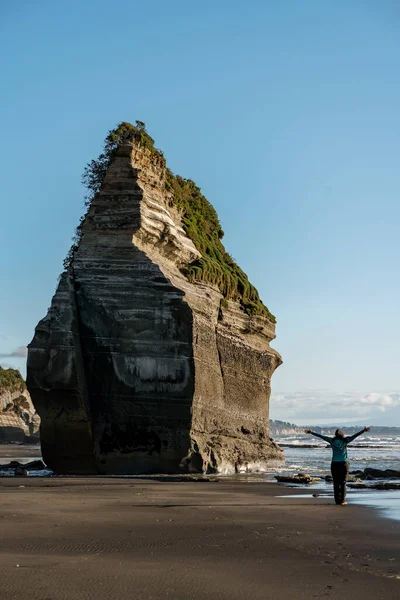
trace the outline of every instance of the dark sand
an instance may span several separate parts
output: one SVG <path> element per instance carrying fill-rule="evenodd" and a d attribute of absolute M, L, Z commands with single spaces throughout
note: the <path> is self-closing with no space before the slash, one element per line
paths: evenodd
<path fill-rule="evenodd" d="M 41 451 L 40 446 L 36 445 L 28 446 L 30 445 L 10 444 L 0 444 L 0 463 L 3 464 L 10 462 L 12 460 L 17 460 L 23 462 L 33 460 L 37 458 L 41 458 Z"/>
<path fill-rule="evenodd" d="M 275 600 L 327 598 L 390 600 L 400 598 L 399 560 L 400 522 L 381 518 L 373 509 L 357 506 L 337 507 L 325 498 L 276 498 L 276 494 L 293 495 L 293 491 L 277 484 L 218 481 L 172 481 L 167 479 L 59 478 L 0 478 L 0 600 L 145 599 L 227 599 Z"/>

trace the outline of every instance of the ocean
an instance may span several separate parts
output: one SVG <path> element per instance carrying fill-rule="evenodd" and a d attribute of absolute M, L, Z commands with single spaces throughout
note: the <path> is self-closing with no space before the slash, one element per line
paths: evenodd
<path fill-rule="evenodd" d="M 301 472 L 323 477 L 330 475 L 331 449 L 324 441 L 316 437 L 299 432 L 285 435 L 277 435 L 273 438 L 283 449 L 285 457 L 285 464 L 274 474 L 293 475 Z M 400 435 L 376 435 L 365 433 L 348 446 L 348 456 L 350 464 L 350 472 L 364 469 L 370 467 L 383 470 L 390 469 L 400 471 Z M 377 509 L 385 516 L 393 519 L 400 520 L 400 490 L 385 491 L 379 490 L 364 490 L 348 488 L 347 499 L 349 503 L 369 505 Z M 333 484 L 322 481 L 310 486 L 302 486 L 308 492 L 302 497 L 311 497 L 317 488 L 321 491 L 321 495 L 331 497 L 333 502 Z M 400 483 L 400 479 L 386 479 L 381 481 Z"/>
<path fill-rule="evenodd" d="M 331 450 L 327 443 L 316 437 L 302 433 L 276 436 L 274 440 L 282 447 L 285 457 L 285 464 L 280 473 L 285 474 L 294 474 L 300 472 L 305 472 L 311 475 L 320 475 L 324 476 L 330 474 Z M 378 436 L 365 433 L 348 446 L 348 456 L 350 463 L 350 471 L 363 470 L 368 467 L 379 469 L 391 469 L 400 470 L 400 435 Z"/>
<path fill-rule="evenodd" d="M 283 449 L 286 463 L 280 468 L 271 474 L 293 474 L 304 472 L 314 476 L 324 476 L 330 474 L 331 450 L 323 440 L 303 433 L 276 435 L 274 439 Z M 400 470 L 400 435 L 382 436 L 363 434 L 347 447 L 351 471 L 358 470 L 363 470 L 368 467 L 380 469 L 391 469 Z M 15 460 L 25 463 L 41 457 L 40 446 L 11 445 L 0 445 L 0 463 Z M 40 472 L 41 475 L 52 473 L 46 469 L 46 473 Z"/>

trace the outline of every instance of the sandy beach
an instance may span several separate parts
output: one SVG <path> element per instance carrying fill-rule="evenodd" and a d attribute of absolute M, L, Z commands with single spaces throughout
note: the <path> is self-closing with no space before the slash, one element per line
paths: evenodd
<path fill-rule="evenodd" d="M 30 478 L 2 477 L 0 481 L 1 507 L 0 600 L 17 600 L 128 599 L 243 599 L 334 598 L 339 594 L 342 598 L 385 600 L 397 598 L 400 591 L 399 546 L 400 522 L 382 518 L 373 509 L 356 505 L 338 507 L 326 498 L 296 498 L 293 490 L 271 483 L 251 483 L 220 479 L 216 481 L 190 481 L 177 478 Z"/>

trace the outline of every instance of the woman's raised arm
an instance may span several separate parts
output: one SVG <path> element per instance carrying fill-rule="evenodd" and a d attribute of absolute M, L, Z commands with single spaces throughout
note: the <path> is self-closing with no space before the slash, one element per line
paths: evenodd
<path fill-rule="evenodd" d="M 356 433 L 351 436 L 346 437 L 345 440 L 347 444 L 350 443 L 356 438 L 365 432 L 366 432 L 370 431 L 370 427 L 364 427 L 362 430 Z"/>
<path fill-rule="evenodd" d="M 314 432 L 310 429 L 306 429 L 305 431 L 304 429 L 304 433 L 310 434 L 322 439 L 327 442 L 330 443 L 331 443 L 333 438 Z"/>

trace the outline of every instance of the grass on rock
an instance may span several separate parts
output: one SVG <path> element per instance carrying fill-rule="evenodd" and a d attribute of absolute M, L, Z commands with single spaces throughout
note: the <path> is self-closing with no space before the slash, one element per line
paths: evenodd
<path fill-rule="evenodd" d="M 206 282 L 217 286 L 223 296 L 222 306 L 226 308 L 228 299 L 237 300 L 248 315 L 263 315 L 275 323 L 276 319 L 262 302 L 256 289 L 249 281 L 247 276 L 225 249 L 221 241 L 224 234 L 216 211 L 202 193 L 200 189 L 192 180 L 183 178 L 166 168 L 165 188 L 171 195 L 171 203 L 180 211 L 184 230 L 202 256 L 202 257 L 186 266 L 182 271 L 190 281 Z M 87 208 L 100 190 L 105 176 L 119 146 L 124 143 L 133 142 L 155 154 L 165 164 L 163 153 L 154 147 L 154 141 L 148 133 L 144 122 L 136 121 L 136 126 L 122 121 L 116 128 L 110 131 L 105 139 L 104 147 L 98 158 L 91 161 L 85 168 L 82 180 L 88 191 L 85 201 Z M 64 267 L 68 268 L 72 263 L 74 254 L 82 236 L 82 225 L 86 215 L 84 214 L 76 230 L 71 248 L 64 262 Z"/>
<path fill-rule="evenodd" d="M 24 380 L 20 372 L 16 369 L 11 368 L 5 369 L 0 366 L 0 393 L 6 391 L 14 392 L 18 391 L 22 392 L 26 389 L 26 385 Z"/>

